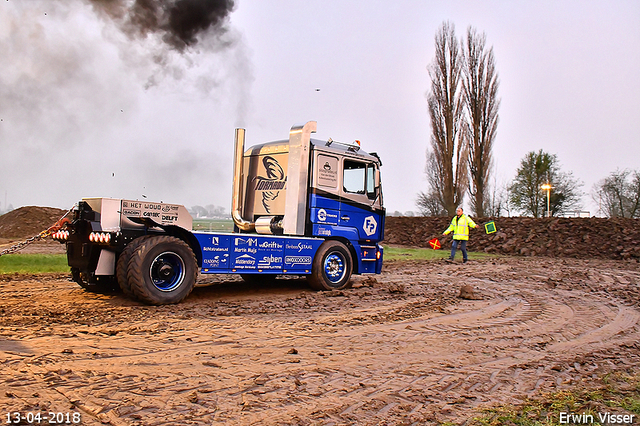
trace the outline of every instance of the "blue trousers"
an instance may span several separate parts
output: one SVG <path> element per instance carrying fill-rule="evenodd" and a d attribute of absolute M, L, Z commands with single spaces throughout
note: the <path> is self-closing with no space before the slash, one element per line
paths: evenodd
<path fill-rule="evenodd" d="M 467 253 L 466 246 L 467 240 L 453 240 L 452 244 L 451 253 L 450 259 L 453 260 L 455 256 L 456 252 L 458 248 L 461 250 L 463 256 L 463 260 L 466 261 L 467 259 Z"/>

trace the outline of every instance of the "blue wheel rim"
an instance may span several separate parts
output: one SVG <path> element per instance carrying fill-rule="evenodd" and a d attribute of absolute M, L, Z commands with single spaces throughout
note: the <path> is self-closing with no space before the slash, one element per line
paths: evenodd
<path fill-rule="evenodd" d="M 172 291 L 179 287 L 183 282 L 185 277 L 185 264 L 182 258 L 177 254 L 173 252 L 164 252 L 154 258 L 150 268 L 150 276 L 152 284 L 159 290 L 166 292 Z"/>
<path fill-rule="evenodd" d="M 342 254 L 333 252 L 329 254 L 324 261 L 324 271 L 325 275 L 330 282 L 336 284 L 340 282 L 344 277 L 346 273 L 346 262 L 344 257 Z"/>

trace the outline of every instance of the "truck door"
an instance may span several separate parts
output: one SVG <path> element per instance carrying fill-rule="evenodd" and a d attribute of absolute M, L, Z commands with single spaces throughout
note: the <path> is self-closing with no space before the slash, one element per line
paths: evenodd
<path fill-rule="evenodd" d="M 345 158 L 343 162 L 343 178 L 342 193 L 338 223 L 338 227 L 348 227 L 357 229 L 359 240 L 379 241 L 382 236 L 384 213 L 382 206 L 382 197 L 377 163 L 349 159 Z"/>
<path fill-rule="evenodd" d="M 312 189 L 309 201 L 309 216 L 311 227 L 311 235 L 327 238 L 332 237 L 343 237 L 351 241 L 368 240 L 373 242 L 382 240 L 383 230 L 384 212 L 380 179 L 379 164 L 368 158 L 359 158 L 347 157 L 340 153 L 328 152 L 316 152 L 312 168 Z"/>

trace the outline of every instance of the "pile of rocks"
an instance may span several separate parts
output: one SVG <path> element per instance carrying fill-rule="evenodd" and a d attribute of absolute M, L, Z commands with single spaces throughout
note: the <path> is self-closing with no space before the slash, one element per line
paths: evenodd
<path fill-rule="evenodd" d="M 467 247 L 471 250 L 510 255 L 535 256 L 553 256 L 583 258 L 629 259 L 640 261 L 640 220 L 616 218 L 612 219 L 598 218 L 551 218 L 501 217 L 499 218 L 483 218 L 475 220 L 479 227 L 471 231 L 471 237 Z M 439 238 L 443 249 L 451 248 L 451 234 L 445 237 L 441 235 L 450 223 L 451 218 L 441 217 L 387 217 L 385 228 L 385 243 L 425 247 L 429 247 L 428 241 L 433 238 Z M 484 224 L 493 220 L 498 232 L 486 234 Z"/>

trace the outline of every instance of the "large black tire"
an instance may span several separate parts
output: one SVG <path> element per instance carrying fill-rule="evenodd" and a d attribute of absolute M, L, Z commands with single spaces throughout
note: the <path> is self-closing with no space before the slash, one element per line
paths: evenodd
<path fill-rule="evenodd" d="M 135 239 L 128 244 L 119 256 L 116 265 L 116 276 L 118 284 L 120 288 L 126 296 L 133 298 L 135 297 L 127 278 L 128 269 L 128 265 L 131 259 L 132 254 L 139 246 L 143 242 L 152 236 L 146 235 Z"/>
<path fill-rule="evenodd" d="M 194 288 L 197 276 L 197 263 L 193 251 L 185 242 L 177 238 L 169 236 L 153 236 L 143 241 L 133 252 L 127 268 L 127 279 L 132 291 L 136 298 L 145 303 L 155 305 L 178 303 L 187 297 Z"/>
<path fill-rule="evenodd" d="M 307 278 L 311 287 L 316 290 L 339 290 L 349 288 L 352 284 L 350 280 L 353 268 L 353 263 L 351 255 L 347 247 L 342 243 L 338 241 L 326 240 L 319 248 L 314 258 L 312 268 L 312 273 Z"/>

